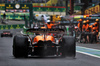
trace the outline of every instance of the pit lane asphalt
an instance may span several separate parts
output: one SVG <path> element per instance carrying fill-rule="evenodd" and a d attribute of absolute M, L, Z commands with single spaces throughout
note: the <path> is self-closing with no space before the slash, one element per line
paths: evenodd
<path fill-rule="evenodd" d="M 0 36 L 0 66 L 100 66 L 100 59 L 98 58 L 93 57 L 86 55 L 78 53 L 76 53 L 76 58 L 75 59 L 67 58 L 33 58 L 35 57 L 29 58 L 17 58 L 17 59 L 13 57 L 12 52 L 12 50 L 13 38 L 6 37 L 2 38 Z M 21 33 L 19 32 L 23 29 L 17 30 L 19 29 L 15 30 L 10 30 L 14 35 L 19 34 Z M 4 31 L 2 30 L 0 32 L 1 33 Z"/>

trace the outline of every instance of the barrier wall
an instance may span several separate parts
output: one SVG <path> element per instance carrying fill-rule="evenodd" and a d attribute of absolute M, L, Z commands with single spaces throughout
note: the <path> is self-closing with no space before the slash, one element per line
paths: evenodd
<path fill-rule="evenodd" d="M 0 30 L 11 29 L 19 29 L 23 28 L 24 24 L 18 24 L 16 25 L 0 25 Z"/>
<path fill-rule="evenodd" d="M 14 13 L 16 14 L 12 13 L 6 13 L 6 19 L 14 19 L 21 20 L 25 18 L 20 16 L 22 16 L 27 15 L 25 16 L 29 17 L 29 13 Z M 1 13 L 1 18 L 3 18 L 3 13 Z"/>
<path fill-rule="evenodd" d="M 52 11 L 52 12 L 54 11 L 57 12 L 55 11 L 60 12 L 66 12 L 63 10 L 66 10 L 66 7 L 53 6 L 34 6 L 33 4 L 33 10 L 36 11 L 41 11 L 39 10 L 44 11 Z M 0 10 L 5 10 L 5 4 L 0 4 Z M 74 6 L 74 10 L 81 10 L 80 6 Z M 68 7 L 68 11 L 70 8 L 71 7 Z"/>
<path fill-rule="evenodd" d="M 46 11 L 51 12 L 65 12 L 66 10 L 66 8 L 65 7 L 61 7 L 49 6 L 44 7 L 38 6 L 33 6 L 33 10 L 35 11 L 39 11 L 46 12 Z M 80 10 L 80 6 L 76 6 L 75 5 L 74 10 Z M 70 7 L 68 7 L 68 10 L 70 10 Z"/>

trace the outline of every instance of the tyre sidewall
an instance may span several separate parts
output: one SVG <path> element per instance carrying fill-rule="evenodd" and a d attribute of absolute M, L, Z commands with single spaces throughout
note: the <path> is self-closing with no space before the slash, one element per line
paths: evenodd
<path fill-rule="evenodd" d="M 23 57 L 27 56 L 28 52 L 28 38 L 25 36 L 15 36 L 13 40 L 13 55 L 16 57 Z"/>

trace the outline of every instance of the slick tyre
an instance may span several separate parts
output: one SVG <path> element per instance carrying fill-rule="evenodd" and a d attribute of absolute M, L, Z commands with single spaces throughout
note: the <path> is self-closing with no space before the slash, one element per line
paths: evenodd
<path fill-rule="evenodd" d="M 64 36 L 62 39 L 62 49 L 61 47 L 62 53 L 62 57 L 73 57 L 74 58 L 76 54 L 76 45 L 75 38 L 71 36 Z"/>
<path fill-rule="evenodd" d="M 28 39 L 26 36 L 22 36 L 18 35 L 14 37 L 13 42 L 13 53 L 14 57 L 18 58 L 21 57 L 27 57 L 28 55 L 28 48 L 29 44 Z"/>

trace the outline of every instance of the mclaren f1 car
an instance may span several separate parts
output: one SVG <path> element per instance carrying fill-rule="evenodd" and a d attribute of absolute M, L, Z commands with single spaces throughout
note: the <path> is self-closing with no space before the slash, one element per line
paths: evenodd
<path fill-rule="evenodd" d="M 68 36 L 66 35 L 64 30 L 62 29 L 28 29 L 27 32 L 40 33 L 40 35 L 38 35 L 30 37 L 29 35 L 16 35 L 13 40 L 13 53 L 14 57 L 18 58 L 21 57 L 35 56 L 40 57 L 53 56 L 68 57 L 75 57 L 76 53 L 76 46 L 75 37 L 71 36 Z M 57 37 L 52 36 L 53 33 L 57 33 L 56 34 L 55 36 Z"/>
<path fill-rule="evenodd" d="M 58 26 L 54 27 L 51 28 L 53 29 L 42 28 L 44 29 L 40 28 L 31 28 L 25 31 L 28 32 L 34 33 L 39 35 L 32 35 L 34 36 L 30 35 L 18 35 L 14 36 L 13 43 L 13 53 L 14 57 L 18 58 L 19 57 L 27 57 L 31 56 L 44 57 L 51 56 L 66 57 L 75 57 L 76 53 L 76 44 L 75 37 L 73 36 L 68 36 L 67 33 L 68 32 L 70 31 L 66 31 L 66 28 L 65 23 L 63 24 L 60 23 Z"/>

